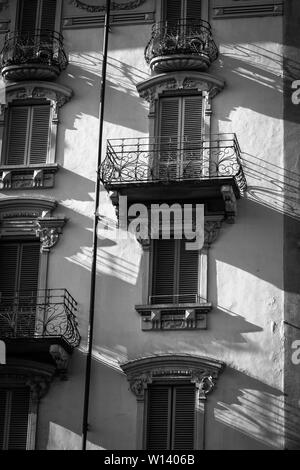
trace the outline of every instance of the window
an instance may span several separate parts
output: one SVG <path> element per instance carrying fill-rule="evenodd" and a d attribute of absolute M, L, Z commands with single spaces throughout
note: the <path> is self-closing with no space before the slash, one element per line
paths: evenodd
<path fill-rule="evenodd" d="M 185 250 L 186 239 L 176 240 L 173 239 L 169 240 L 153 240 L 153 264 L 152 289 L 151 304 L 178 303 L 194 303 L 198 301 L 198 290 L 199 252 L 196 250 Z"/>
<path fill-rule="evenodd" d="M 8 111 L 8 136 L 6 158 L 6 165 L 38 165 L 47 163 L 48 149 L 49 145 L 50 113 L 50 104 L 37 104 L 33 105 L 19 106 L 15 105 L 11 106 Z"/>
<path fill-rule="evenodd" d="M 159 174 L 160 178 L 176 179 L 185 178 L 193 178 L 200 175 L 201 169 L 202 143 L 203 111 L 202 101 L 203 101 L 202 95 L 196 95 L 192 96 L 187 96 L 164 98 L 160 99 L 159 127 L 160 143 Z"/>
<path fill-rule="evenodd" d="M 169 22 L 176 23 L 183 18 L 196 20 L 201 18 L 201 0 L 167 0 L 163 2 L 164 6 L 164 18 Z"/>
<path fill-rule="evenodd" d="M 40 254 L 40 242 L 24 242 L 22 243 L 0 243 L 0 334 L 7 336 L 29 336 L 33 335 L 35 329 L 36 307 L 36 299 L 38 287 L 39 264 Z"/>
<path fill-rule="evenodd" d="M 33 32 L 37 30 L 52 31 L 55 29 L 56 4 L 56 0 L 21 0 L 19 4 L 19 10 L 20 14 L 18 20 L 18 29 L 22 32 Z"/>
<path fill-rule="evenodd" d="M 19 387 L 21 388 L 7 389 L 0 389 L 0 450 L 26 450 L 27 444 L 30 397 L 30 389 L 27 387 Z"/>
<path fill-rule="evenodd" d="M 150 385 L 148 388 L 147 428 L 146 434 L 147 438 L 146 446 L 147 450 L 192 450 L 194 446 L 195 405 L 195 386 L 190 383 L 185 385 Z"/>

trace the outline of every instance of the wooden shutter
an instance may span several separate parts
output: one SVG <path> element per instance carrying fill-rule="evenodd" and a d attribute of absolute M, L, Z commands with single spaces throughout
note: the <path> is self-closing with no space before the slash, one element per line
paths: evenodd
<path fill-rule="evenodd" d="M 40 245 L 37 241 L 32 243 L 24 243 L 21 245 L 20 262 L 18 288 L 19 291 L 24 292 L 35 294 L 38 288 L 39 259 L 40 255 Z"/>
<path fill-rule="evenodd" d="M 31 135 L 29 153 L 29 164 L 45 164 L 47 160 L 48 146 L 49 137 L 50 105 L 40 105 L 36 106 L 32 106 L 31 113 Z"/>
<path fill-rule="evenodd" d="M 201 0 L 186 0 L 186 6 L 185 15 L 187 19 L 191 19 L 195 21 L 196 21 L 201 19 Z"/>
<path fill-rule="evenodd" d="M 148 389 L 148 408 L 147 431 L 147 450 L 168 450 L 170 443 L 170 433 L 171 399 L 171 388 L 167 386 L 150 386 Z"/>
<path fill-rule="evenodd" d="M 179 131 L 180 98 L 173 97 L 171 98 L 164 98 L 160 100 L 160 126 L 159 130 L 160 138 L 159 174 L 160 179 L 176 179 L 178 171 L 179 151 L 178 147 Z"/>
<path fill-rule="evenodd" d="M 22 107 L 16 106 L 12 106 L 9 110 L 9 127 L 8 136 L 7 155 L 6 164 L 11 165 L 24 165 L 26 162 L 27 144 L 28 138 L 29 116 L 29 106 Z"/>
<path fill-rule="evenodd" d="M 0 244 L 0 292 L 3 301 L 3 297 L 12 297 L 17 289 L 17 278 L 19 258 L 19 245 L 11 243 L 12 244 Z"/>
<path fill-rule="evenodd" d="M 0 449 L 5 450 L 26 450 L 28 427 L 30 392 L 28 387 L 21 387 L 23 388 L 9 389 L 5 390 L 5 389 L 0 390 L 0 408 L 1 412 L 0 423 Z"/>
<path fill-rule="evenodd" d="M 194 446 L 194 431 L 195 409 L 195 387 L 192 385 L 188 385 L 184 386 L 175 386 L 173 392 L 173 409 L 172 432 L 172 450 L 193 450 Z"/>
<path fill-rule="evenodd" d="M 195 302 L 197 297 L 198 288 L 199 250 L 185 250 L 186 240 L 184 239 L 178 241 L 180 244 L 179 271 L 178 272 L 178 286 L 179 302 Z"/>
<path fill-rule="evenodd" d="M 40 29 L 43 30 L 54 31 L 55 27 L 56 7 L 56 0 L 43 0 L 41 8 L 42 8 L 41 15 Z"/>
<path fill-rule="evenodd" d="M 202 158 L 202 96 L 197 95 L 183 98 L 182 126 L 183 130 L 183 177 L 187 179 L 199 177 L 201 176 Z"/>
<path fill-rule="evenodd" d="M 153 278 L 153 299 L 152 303 L 172 303 L 174 296 L 175 270 L 175 240 L 155 240 L 153 245 L 154 251 L 154 256 L 153 263 L 154 261 Z"/>
<path fill-rule="evenodd" d="M 192 450 L 194 447 L 194 431 L 195 409 L 195 389 L 194 385 L 154 385 L 148 387 L 147 429 L 147 450 Z"/>
<path fill-rule="evenodd" d="M 182 1 L 184 0 L 164 0 L 164 19 L 169 23 L 167 24 L 177 23 L 181 20 L 182 14 Z"/>
<path fill-rule="evenodd" d="M 38 7 L 38 0 L 21 0 L 19 4 L 20 17 L 19 18 L 19 30 L 22 32 L 32 32 L 34 31 L 36 27 Z"/>

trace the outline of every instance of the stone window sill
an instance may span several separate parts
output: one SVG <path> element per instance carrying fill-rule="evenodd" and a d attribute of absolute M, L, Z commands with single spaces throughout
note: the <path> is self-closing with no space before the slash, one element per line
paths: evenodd
<path fill-rule="evenodd" d="M 54 185 L 54 176 L 58 169 L 58 164 L 45 164 L 43 165 L 0 165 L 0 189 L 3 190 L 31 189 L 40 188 L 52 188 Z"/>

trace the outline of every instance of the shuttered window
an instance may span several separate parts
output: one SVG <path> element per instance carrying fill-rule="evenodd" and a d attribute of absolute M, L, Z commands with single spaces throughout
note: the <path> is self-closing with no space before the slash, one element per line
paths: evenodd
<path fill-rule="evenodd" d="M 28 387 L 21 387 L 23 388 L 7 389 L 0 389 L 0 450 L 26 450 L 28 429 L 29 414 L 30 392 Z"/>
<path fill-rule="evenodd" d="M 168 240 L 154 240 L 153 245 L 153 262 L 152 289 L 151 304 L 180 303 L 193 303 L 197 301 L 198 288 L 199 252 L 196 250 L 186 250 L 186 239 L 176 240 L 172 239 Z"/>
<path fill-rule="evenodd" d="M 195 397 L 195 387 L 192 385 L 154 385 L 148 387 L 148 400 L 147 419 L 146 446 L 147 450 L 193 450 L 194 446 Z"/>
<path fill-rule="evenodd" d="M 36 298 L 38 286 L 38 282 L 40 247 L 38 242 L 27 243 L 6 243 L 0 244 L 0 311 L 3 310 L 3 315 L 0 315 L 0 333 L 5 336 L 31 336 L 34 334 L 36 313 Z"/>
<path fill-rule="evenodd" d="M 164 19 L 171 23 L 175 23 L 186 18 L 194 20 L 201 20 L 201 0 L 164 0 Z"/>
<path fill-rule="evenodd" d="M 20 0 L 19 10 L 20 14 L 19 19 L 19 30 L 22 32 L 32 32 L 36 30 L 48 30 L 53 31 L 55 27 L 56 5 L 56 0 Z"/>
<path fill-rule="evenodd" d="M 49 141 L 50 117 L 50 105 L 46 104 L 25 106 L 11 106 L 9 110 L 8 125 L 8 135 L 6 161 L 6 165 L 17 165 L 46 164 L 47 158 Z"/>
<path fill-rule="evenodd" d="M 187 96 L 164 98 L 160 99 L 159 129 L 160 141 L 159 168 L 159 176 L 163 179 L 193 178 L 199 176 L 201 172 L 202 146 L 202 118 L 203 110 L 202 103 L 203 99 L 201 94 L 193 96 Z"/>

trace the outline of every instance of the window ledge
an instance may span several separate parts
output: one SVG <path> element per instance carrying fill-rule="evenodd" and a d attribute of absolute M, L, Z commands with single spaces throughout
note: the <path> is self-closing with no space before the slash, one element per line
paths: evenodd
<path fill-rule="evenodd" d="M 174 330 L 184 330 L 207 329 L 207 314 L 212 310 L 212 305 L 209 301 L 204 303 L 192 303 L 170 304 L 140 305 L 136 305 L 135 308 L 141 317 L 141 327 L 142 331 Z"/>
<path fill-rule="evenodd" d="M 8 190 L 44 188 L 52 188 L 54 185 L 54 175 L 58 169 L 58 164 L 42 164 L 38 165 L 0 165 L 0 190 Z"/>

